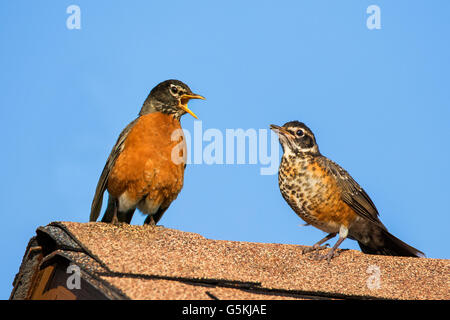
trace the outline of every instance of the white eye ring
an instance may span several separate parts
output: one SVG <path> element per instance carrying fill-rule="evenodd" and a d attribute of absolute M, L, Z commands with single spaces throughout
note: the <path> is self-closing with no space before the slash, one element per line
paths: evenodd
<path fill-rule="evenodd" d="M 174 85 L 171 85 L 170 87 L 170 91 L 172 95 L 177 95 L 180 91 L 178 87 Z"/>

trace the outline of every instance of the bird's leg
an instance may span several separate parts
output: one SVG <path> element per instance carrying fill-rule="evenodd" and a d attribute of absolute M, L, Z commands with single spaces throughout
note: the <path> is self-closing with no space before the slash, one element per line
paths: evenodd
<path fill-rule="evenodd" d="M 339 233 L 339 239 L 331 249 L 329 253 L 325 255 L 320 255 L 316 256 L 316 259 L 321 260 L 326 259 L 328 262 L 329 263 L 333 257 L 335 257 L 339 255 L 338 251 L 337 253 L 336 251 L 339 246 L 346 238 L 348 234 L 348 230 L 346 226 L 341 225 Z"/>
<path fill-rule="evenodd" d="M 144 225 L 149 224 L 153 226 L 157 226 L 156 225 L 159 221 L 164 213 L 167 209 L 169 207 L 161 207 L 153 214 L 148 215 L 144 222 Z M 159 227 L 164 227 L 163 225 L 159 225 Z"/>
<path fill-rule="evenodd" d="M 311 247 L 306 248 L 302 250 L 302 254 L 305 254 L 314 251 L 323 250 L 321 249 L 326 249 L 329 245 L 327 244 L 323 246 L 320 245 L 329 240 L 333 238 L 338 234 L 336 233 L 331 233 L 316 243 Z"/>
<path fill-rule="evenodd" d="M 346 238 L 339 237 L 338 241 L 335 244 L 332 248 L 329 253 L 319 258 L 322 259 L 327 259 L 328 262 L 330 262 L 332 258 L 338 256 L 339 254 L 336 250 L 339 246 L 345 239 Z"/>
<path fill-rule="evenodd" d="M 111 222 L 112 224 L 117 226 L 121 224 L 120 223 L 118 219 L 118 199 L 116 199 L 114 207 L 113 216 Z"/>
<path fill-rule="evenodd" d="M 156 225 L 155 221 L 154 220 L 153 215 L 148 215 L 144 222 L 144 225 L 149 225 L 153 227 L 157 226 Z"/>

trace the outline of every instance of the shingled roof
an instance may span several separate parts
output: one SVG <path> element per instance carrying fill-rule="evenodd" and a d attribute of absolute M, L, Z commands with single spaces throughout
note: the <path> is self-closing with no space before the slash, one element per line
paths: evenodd
<path fill-rule="evenodd" d="M 367 299 L 450 299 L 450 261 L 439 259 L 392 257 L 369 255 L 353 250 L 345 250 L 330 262 L 312 260 L 310 254 L 301 255 L 302 246 L 296 245 L 257 243 L 206 239 L 198 234 L 160 227 L 125 225 L 116 226 L 102 223 L 55 222 L 37 229 L 36 236 L 31 239 L 27 248 L 19 271 L 14 281 L 10 299 L 324 299 L 362 298 Z M 79 267 L 81 274 L 80 289 L 67 289 L 67 281 L 71 274 L 66 268 L 73 264 Z"/>

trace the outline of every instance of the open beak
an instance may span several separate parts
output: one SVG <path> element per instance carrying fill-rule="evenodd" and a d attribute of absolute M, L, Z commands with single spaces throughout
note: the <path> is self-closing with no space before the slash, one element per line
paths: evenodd
<path fill-rule="evenodd" d="M 181 96 L 180 101 L 179 107 L 183 110 L 191 115 L 195 118 L 198 119 L 198 117 L 188 108 L 187 103 L 188 103 L 190 99 L 200 99 L 204 100 L 206 99 L 202 96 L 197 94 L 185 94 Z"/>

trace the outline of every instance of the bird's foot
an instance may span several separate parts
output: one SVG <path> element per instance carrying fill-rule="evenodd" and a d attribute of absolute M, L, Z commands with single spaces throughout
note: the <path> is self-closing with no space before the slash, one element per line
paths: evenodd
<path fill-rule="evenodd" d="M 143 226 L 147 226 L 151 228 L 165 228 L 164 225 L 160 225 L 148 223 L 144 223 Z"/>
<path fill-rule="evenodd" d="M 321 250 L 323 250 L 329 247 L 329 244 L 321 245 L 323 246 L 319 245 L 316 244 L 311 247 L 304 248 L 302 251 L 302 254 L 306 254 L 312 252 L 316 252 L 316 253 Z"/>
<path fill-rule="evenodd" d="M 311 259 L 318 261 L 328 260 L 327 261 L 329 264 L 331 260 L 331 259 L 340 255 L 340 251 L 331 249 L 327 254 L 320 254 L 316 251 L 315 253 L 311 255 Z"/>
<path fill-rule="evenodd" d="M 125 225 L 129 225 L 129 223 L 123 221 L 119 221 L 117 217 L 115 216 L 113 216 L 112 220 L 109 222 L 113 225 L 117 227 L 123 226 Z"/>
<path fill-rule="evenodd" d="M 111 225 L 112 224 L 117 227 L 123 226 L 125 225 L 129 225 L 129 224 L 125 222 L 115 221 L 111 221 Z"/>
<path fill-rule="evenodd" d="M 112 224 L 115 226 L 120 226 L 121 224 L 118 219 L 116 214 L 114 214 L 112 218 L 111 223 Z"/>
<path fill-rule="evenodd" d="M 152 215 L 148 215 L 146 219 L 145 220 L 143 225 L 145 226 L 145 225 L 149 226 L 153 228 L 158 227 L 165 227 L 161 225 L 157 226 L 155 221 Z"/>

